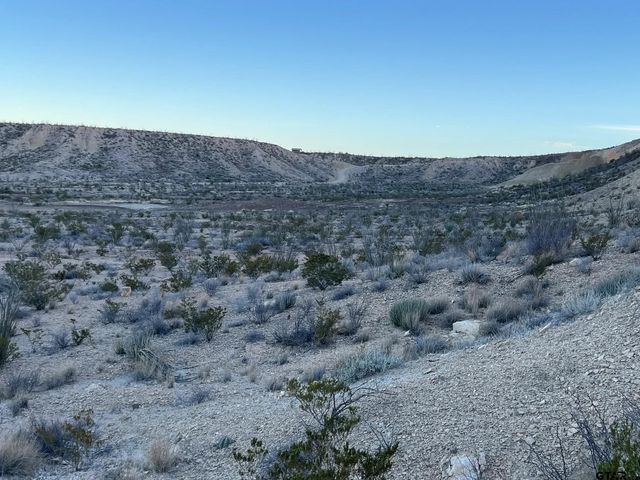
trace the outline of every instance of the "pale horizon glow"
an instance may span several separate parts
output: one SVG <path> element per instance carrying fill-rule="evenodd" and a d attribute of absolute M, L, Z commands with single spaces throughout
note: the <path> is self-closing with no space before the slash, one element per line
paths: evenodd
<path fill-rule="evenodd" d="M 403 0 L 397 2 L 341 0 L 308 1 L 276 0 L 153 2 L 149 0 L 104 2 L 23 0 L 0 3 L 0 40 L 3 46 L 0 80 L 0 119 L 12 122 L 99 126 L 250 139 L 306 150 L 388 156 L 459 157 L 482 155 L 526 155 L 610 147 L 640 137 L 640 64 L 631 61 L 640 43 L 640 3 L 630 0 L 568 2 L 547 0 L 516 2 L 508 0 L 446 2 Z M 594 35 L 605 25 L 616 25 L 604 35 Z"/>

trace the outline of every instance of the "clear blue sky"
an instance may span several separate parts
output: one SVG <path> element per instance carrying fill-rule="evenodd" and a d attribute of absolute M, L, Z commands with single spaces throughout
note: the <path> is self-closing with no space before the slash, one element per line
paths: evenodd
<path fill-rule="evenodd" d="M 292 1 L 268 0 L 189 1 L 137 0 L 68 1 L 0 0 L 0 120 L 31 122 L 38 121 L 163 130 L 257 139 L 312 150 L 398 155 L 455 156 L 478 154 L 525 154 L 602 147 L 640 137 L 640 2 L 636 0 L 526 0 L 356 1 L 352 0 Z"/>

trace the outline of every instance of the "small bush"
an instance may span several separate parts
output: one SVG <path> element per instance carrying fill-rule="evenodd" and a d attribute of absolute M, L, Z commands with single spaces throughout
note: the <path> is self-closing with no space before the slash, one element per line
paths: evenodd
<path fill-rule="evenodd" d="M 274 341 L 285 346 L 296 347 L 302 346 L 313 341 L 314 335 L 314 331 L 310 321 L 303 317 L 298 316 L 290 326 L 283 322 L 273 332 Z"/>
<path fill-rule="evenodd" d="M 177 400 L 178 404 L 186 406 L 191 406 L 198 405 L 207 401 L 211 399 L 211 391 L 201 387 L 197 387 L 188 394 L 179 396 Z"/>
<path fill-rule="evenodd" d="M 431 299 L 427 300 L 425 306 L 426 312 L 430 315 L 437 315 L 446 312 L 449 308 L 451 304 L 448 298 L 444 297 L 438 297 Z"/>
<path fill-rule="evenodd" d="M 70 461 L 78 469 L 91 449 L 99 444 L 96 434 L 92 410 L 82 410 L 69 421 L 52 421 L 34 420 L 32 428 L 36 443 L 43 454 L 53 458 L 60 458 Z"/>
<path fill-rule="evenodd" d="M 601 297 L 594 292 L 590 290 L 568 298 L 562 305 L 561 310 L 563 314 L 568 320 L 578 316 L 593 312 L 601 303 Z"/>
<path fill-rule="evenodd" d="M 529 263 L 525 266 L 525 273 L 532 275 L 536 277 L 542 277 L 546 273 L 546 269 L 555 262 L 556 258 L 555 254 L 548 252 L 544 252 L 534 256 Z"/>
<path fill-rule="evenodd" d="M 418 336 L 415 341 L 416 347 L 416 351 L 418 355 L 422 355 L 436 353 L 440 353 L 447 350 L 449 347 L 447 342 L 443 338 L 436 336 L 430 335 L 432 336 Z"/>
<path fill-rule="evenodd" d="M 123 304 L 110 300 L 106 300 L 103 306 L 99 311 L 101 315 L 101 320 L 104 324 L 108 324 L 116 322 L 120 319 L 120 315 L 121 311 L 124 306 Z"/>
<path fill-rule="evenodd" d="M 291 479 L 346 479 L 356 478 L 364 480 L 383 479 L 392 466 L 392 459 L 398 448 L 398 444 L 382 440 L 378 448 L 374 453 L 354 448 L 349 438 L 352 431 L 360 421 L 357 411 L 356 403 L 368 394 L 357 390 L 352 390 L 342 382 L 330 378 L 301 385 L 297 380 L 291 380 L 287 386 L 288 392 L 298 400 L 301 410 L 309 415 L 314 422 L 314 426 L 307 426 L 304 439 L 296 442 L 279 451 L 276 458 L 267 465 L 266 459 L 269 453 L 261 440 L 253 438 L 249 449 L 244 453 L 234 449 L 233 456 L 240 469 L 240 477 L 244 479 L 260 479 L 264 480 Z"/>
<path fill-rule="evenodd" d="M 331 286 L 339 285 L 344 280 L 349 277 L 349 271 L 342 265 L 337 257 L 319 252 L 310 251 L 306 253 L 306 260 L 302 272 L 302 276 L 306 279 L 309 286 L 318 288 L 323 290 Z"/>
<path fill-rule="evenodd" d="M 100 284 L 100 289 L 105 292 L 116 293 L 119 289 L 118 285 L 114 282 L 110 280 L 107 280 Z"/>
<path fill-rule="evenodd" d="M 398 367 L 403 363 L 403 359 L 398 356 L 381 349 L 375 349 L 362 352 L 349 356 L 338 363 L 335 372 L 335 378 L 344 383 L 349 384 L 384 371 Z"/>
<path fill-rule="evenodd" d="M 569 213 L 563 205 L 555 204 L 543 205 L 539 204 L 532 208 L 528 215 L 527 235 L 525 239 L 525 246 L 528 253 L 535 256 L 551 253 L 555 258 L 562 258 L 563 254 L 570 244 L 576 227 L 575 217 Z"/>
<path fill-rule="evenodd" d="M 342 324 L 340 330 L 343 335 L 354 335 L 361 327 L 368 310 L 368 304 L 363 298 L 362 300 L 349 303 L 346 308 L 347 313 L 345 321 Z"/>
<path fill-rule="evenodd" d="M 321 304 L 315 318 L 312 323 L 313 335 L 314 341 L 317 345 L 324 346 L 330 344 L 334 338 L 336 333 L 336 328 L 341 318 L 339 310 L 335 309 L 331 309 Z"/>
<path fill-rule="evenodd" d="M 167 473 L 178 464 L 178 455 L 177 448 L 165 440 L 156 440 L 150 446 L 146 453 L 147 462 L 151 470 L 156 473 Z"/>
<path fill-rule="evenodd" d="M 37 371 L 30 371 L 25 373 L 11 372 L 7 374 L 0 390 L 0 398 L 5 399 L 11 399 L 20 394 L 28 393 L 34 390 L 40 384 L 40 377 Z"/>
<path fill-rule="evenodd" d="M 4 367 L 9 361 L 14 359 L 19 355 L 17 345 L 11 340 L 16 332 L 16 321 L 19 309 L 19 300 L 16 292 L 12 290 L 6 293 L 0 295 L 0 369 Z"/>
<path fill-rule="evenodd" d="M 151 343 L 151 336 L 145 332 L 136 332 L 127 340 L 116 345 L 116 353 L 125 355 L 134 362 L 134 373 L 137 379 L 149 379 L 154 378 L 158 380 L 164 380 L 168 376 L 170 369 L 169 364 L 156 352 Z"/>
<path fill-rule="evenodd" d="M 50 352 L 56 352 L 60 350 L 64 350 L 68 348 L 71 344 L 71 339 L 70 334 L 68 329 L 64 327 L 60 327 L 57 331 L 50 334 L 51 339 L 50 346 Z"/>
<path fill-rule="evenodd" d="M 226 313 L 226 308 L 219 306 L 199 311 L 195 305 L 195 301 L 190 299 L 184 299 L 181 304 L 183 315 L 185 331 L 197 333 L 203 332 L 208 343 L 211 341 L 216 331 L 220 329 L 224 317 Z"/>
<path fill-rule="evenodd" d="M 205 290 L 209 296 L 213 296 L 217 291 L 220 285 L 220 281 L 215 278 L 208 278 L 203 282 L 203 286 Z"/>
<path fill-rule="evenodd" d="M 549 303 L 549 299 L 544 291 L 546 284 L 545 282 L 534 276 L 529 276 L 523 278 L 516 286 L 515 295 L 519 298 L 524 299 L 529 302 L 531 308 L 536 309 L 544 307 Z"/>
<path fill-rule="evenodd" d="M 3 268 L 7 274 L 15 284 L 20 294 L 22 301 L 38 310 L 42 310 L 53 301 L 61 298 L 66 291 L 64 287 L 57 287 L 47 278 L 46 268 L 38 262 L 27 260 L 8 261 Z"/>
<path fill-rule="evenodd" d="M 277 295 L 274 300 L 275 308 L 278 312 L 282 312 L 292 308 L 295 306 L 297 297 L 294 293 L 290 292 L 284 292 Z"/>
<path fill-rule="evenodd" d="M 11 476 L 33 476 L 38 469 L 42 459 L 41 455 L 35 442 L 29 435 L 24 432 L 19 432 L 15 433 L 4 433 L 0 438 L 0 477 Z"/>
<path fill-rule="evenodd" d="M 73 383 L 75 379 L 76 373 L 75 369 L 72 367 L 67 367 L 53 373 L 45 378 L 42 383 L 42 387 L 46 390 L 49 390 Z"/>
<path fill-rule="evenodd" d="M 640 268 L 636 268 L 617 273 L 599 282 L 594 286 L 593 290 L 595 294 L 601 297 L 613 296 L 640 285 Z"/>
<path fill-rule="evenodd" d="M 500 324 L 496 321 L 490 321 L 488 320 L 481 323 L 479 329 L 479 336 L 492 336 L 497 335 L 500 330 Z"/>
<path fill-rule="evenodd" d="M 170 278 L 161 283 L 161 289 L 166 292 L 179 292 L 184 289 L 191 287 L 193 283 L 192 277 L 190 273 L 184 270 L 178 270 L 173 272 Z"/>
<path fill-rule="evenodd" d="M 167 241 L 162 241 L 157 243 L 156 248 L 157 257 L 161 264 L 163 266 L 169 270 L 171 270 L 177 265 L 178 261 L 175 255 L 175 244 Z"/>
<path fill-rule="evenodd" d="M 332 300 L 337 301 L 342 300 L 351 296 L 355 294 L 356 290 L 354 286 L 350 285 L 345 285 L 337 288 L 332 292 L 331 297 Z"/>
<path fill-rule="evenodd" d="M 389 315 L 391 323 L 396 326 L 405 330 L 408 330 L 415 334 L 419 332 L 422 328 L 421 324 L 429 319 L 429 306 L 427 302 L 421 299 L 411 299 L 409 300 L 404 300 L 395 304 L 391 309 Z"/>
<path fill-rule="evenodd" d="M 467 311 L 472 314 L 477 315 L 480 309 L 486 308 L 490 305 L 491 301 L 491 297 L 485 292 L 480 289 L 474 285 L 469 288 L 465 293 L 462 299 L 462 307 Z"/>
<path fill-rule="evenodd" d="M 487 310 L 486 315 L 486 320 L 493 321 L 500 323 L 507 323 L 516 320 L 528 310 L 528 306 L 522 302 L 511 299 L 506 299 Z"/>
<path fill-rule="evenodd" d="M 606 249 L 610 239 L 611 238 L 608 232 L 593 234 L 585 238 L 581 238 L 580 241 L 582 247 L 588 255 L 589 255 L 595 260 L 599 260 Z"/>
<path fill-rule="evenodd" d="M 489 283 L 490 279 L 490 276 L 486 270 L 481 266 L 477 264 L 472 263 L 464 266 L 460 269 L 459 276 L 459 282 L 464 285 L 471 283 L 474 283 L 482 285 Z"/>
<path fill-rule="evenodd" d="M 124 286 L 129 288 L 134 291 L 146 290 L 150 287 L 137 277 L 134 275 L 120 274 L 120 279 Z"/>

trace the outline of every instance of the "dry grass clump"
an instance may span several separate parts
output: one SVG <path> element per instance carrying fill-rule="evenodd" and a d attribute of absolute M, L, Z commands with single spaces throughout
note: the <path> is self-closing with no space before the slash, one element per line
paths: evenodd
<path fill-rule="evenodd" d="M 37 470 L 41 461 L 41 455 L 34 440 L 22 432 L 3 434 L 0 438 L 0 478 L 8 475 L 23 476 L 29 476 L 34 474 Z"/>
<path fill-rule="evenodd" d="M 165 473 L 170 471 L 178 462 L 179 458 L 177 448 L 166 440 L 160 439 L 153 442 L 149 448 L 146 455 L 147 461 L 150 469 L 157 473 Z"/>
<path fill-rule="evenodd" d="M 465 293 L 462 299 L 462 306 L 465 310 L 474 315 L 478 314 L 479 310 L 488 307 L 491 302 L 490 296 L 484 291 L 474 284 Z"/>

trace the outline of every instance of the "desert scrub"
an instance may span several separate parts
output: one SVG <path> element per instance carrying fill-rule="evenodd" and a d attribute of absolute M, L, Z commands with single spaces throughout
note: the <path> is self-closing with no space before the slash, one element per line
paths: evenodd
<path fill-rule="evenodd" d="M 524 302 L 512 299 L 504 299 L 497 304 L 489 308 L 486 313 L 486 319 L 489 321 L 494 321 L 500 323 L 505 323 L 517 320 L 520 317 L 529 309 L 529 306 Z"/>
<path fill-rule="evenodd" d="M 461 304 L 463 309 L 470 313 L 477 315 L 480 310 L 488 307 L 491 302 L 491 297 L 486 292 L 482 290 L 476 285 L 472 285 L 465 293 L 462 299 Z"/>
<path fill-rule="evenodd" d="M 389 313 L 389 317 L 392 324 L 402 329 L 410 331 L 415 334 L 420 332 L 422 328 L 422 324 L 429 319 L 430 313 L 430 306 L 427 301 L 420 299 L 411 299 L 401 301 L 392 306 Z"/>
<path fill-rule="evenodd" d="M 42 310 L 50 303 L 54 300 L 60 299 L 66 292 L 66 288 L 62 287 L 55 287 L 48 277 L 45 267 L 37 261 L 25 260 L 8 261 L 4 267 L 5 272 L 15 284 L 20 294 L 22 301 L 38 310 Z"/>
<path fill-rule="evenodd" d="M 340 381 L 349 384 L 368 377 L 400 366 L 403 362 L 402 358 L 383 349 L 373 349 L 360 352 L 347 357 L 340 361 L 336 366 L 334 377 Z"/>
<path fill-rule="evenodd" d="M 110 300 L 106 300 L 102 308 L 98 310 L 101 315 L 100 316 L 102 323 L 107 324 L 114 323 L 118 321 L 121 317 L 121 312 L 125 304 L 120 303 Z"/>
<path fill-rule="evenodd" d="M 178 464 L 178 455 L 177 448 L 166 440 L 155 440 L 150 446 L 146 453 L 147 464 L 152 471 L 156 473 L 167 473 Z"/>
<path fill-rule="evenodd" d="M 333 342 L 333 340 L 337 332 L 337 326 L 341 319 L 340 310 L 328 308 L 324 303 L 319 303 L 318 310 L 312 324 L 314 342 L 320 346 L 325 346 Z"/>
<path fill-rule="evenodd" d="M 162 356 L 160 356 L 152 345 L 151 336 L 145 332 L 137 332 L 124 341 L 120 341 L 116 342 L 114 349 L 117 354 L 124 355 L 128 358 L 133 361 L 134 373 L 138 379 L 149 379 L 154 378 L 158 380 L 165 380 L 169 374 L 171 367 Z"/>
<path fill-rule="evenodd" d="M 515 294 L 516 297 L 527 301 L 533 309 L 541 308 L 549 304 L 549 299 L 545 292 L 545 288 L 547 287 L 547 282 L 534 276 L 528 276 L 521 279 L 519 283 L 516 285 Z"/>
<path fill-rule="evenodd" d="M 490 276 L 486 270 L 481 266 L 477 264 L 472 263 L 464 266 L 460 269 L 459 276 L 459 283 L 464 285 L 472 283 L 483 285 L 489 283 L 490 279 Z"/>
<path fill-rule="evenodd" d="M 248 256 L 244 256 L 240 258 L 242 265 L 242 269 L 244 273 L 251 277 L 256 277 L 263 273 L 268 273 L 272 271 L 276 271 L 280 273 L 290 272 L 296 269 L 298 265 L 297 260 L 291 255 L 278 255 L 272 256 L 263 254 L 255 257 Z"/>
<path fill-rule="evenodd" d="M 574 235 L 576 227 L 576 223 L 575 216 L 569 213 L 563 204 L 556 203 L 545 204 L 539 204 L 533 207 L 528 213 L 528 220 L 527 231 L 525 241 L 525 246 L 527 253 L 535 256 L 539 256 L 548 253 L 552 254 L 556 258 L 562 258 L 566 250 L 569 246 Z"/>
<path fill-rule="evenodd" d="M 405 347 L 403 355 L 405 359 L 415 359 L 423 355 L 441 353 L 449 349 L 449 343 L 441 337 L 434 335 L 421 335 L 415 338 L 415 342 L 409 344 Z"/>
<path fill-rule="evenodd" d="M 633 268 L 620 272 L 598 282 L 593 288 L 593 292 L 597 295 L 604 297 L 616 295 L 640 285 L 640 268 Z"/>
<path fill-rule="evenodd" d="M 178 260 L 175 254 L 176 247 L 173 243 L 166 241 L 162 241 L 157 243 L 155 248 L 158 259 L 162 266 L 163 266 L 169 270 L 171 270 L 178 264 Z"/>
<path fill-rule="evenodd" d="M 382 436 L 378 436 L 380 443 L 376 451 L 371 452 L 353 447 L 350 441 L 351 433 L 361 420 L 357 413 L 357 404 L 360 400 L 373 394 L 371 390 L 349 388 L 345 383 L 332 379 L 327 379 L 301 384 L 295 380 L 290 380 L 287 386 L 288 393 L 298 401 L 301 410 L 311 418 L 312 422 L 306 429 L 304 438 L 279 451 L 273 462 L 267 461 L 268 451 L 263 442 L 256 438 L 252 438 L 250 448 L 244 453 L 234 448 L 233 457 L 238 464 L 241 479 L 265 480 L 304 479 L 325 479 L 348 480 L 354 478 L 365 480 L 383 479 L 392 466 L 392 460 L 398 448 L 398 442 L 386 442 Z"/>
<path fill-rule="evenodd" d="M 211 307 L 201 310 L 197 310 L 195 300 L 187 298 L 181 302 L 182 317 L 184 321 L 184 327 L 186 332 L 203 333 L 207 342 L 211 341 L 216 331 L 220 329 L 224 317 L 226 313 L 226 309 L 221 306 Z"/>
<path fill-rule="evenodd" d="M 78 471 L 85 457 L 89 454 L 91 450 L 99 445 L 99 441 L 95 429 L 92 410 L 82 410 L 70 420 L 62 421 L 33 420 L 32 429 L 35 441 L 43 455 L 52 458 L 61 458 L 71 462 Z"/>
<path fill-rule="evenodd" d="M 28 432 L 22 431 L 4 433 L 0 438 L 0 477 L 11 476 L 32 476 L 37 471 L 42 460 L 42 456 L 35 441 L 31 437 Z"/>
<path fill-rule="evenodd" d="M 350 276 L 346 267 L 339 261 L 338 257 L 315 251 L 307 251 L 306 257 L 302 272 L 302 276 L 306 279 L 309 286 L 318 288 L 324 290 L 329 287 L 341 284 L 346 279 Z"/>
<path fill-rule="evenodd" d="M 10 290 L 0 295 L 0 369 L 4 367 L 9 361 L 14 359 L 19 355 L 17 346 L 12 339 L 16 332 L 16 322 L 19 306 L 19 302 L 16 290 Z"/>
<path fill-rule="evenodd" d="M 540 278 L 546 273 L 546 269 L 556 261 L 556 255 L 551 252 L 543 252 L 541 253 L 535 254 L 525 267 L 525 273 Z"/>
<path fill-rule="evenodd" d="M 236 274 L 240 269 L 240 264 L 225 254 L 222 254 L 218 256 L 205 255 L 203 259 L 197 263 L 199 270 L 209 277 L 216 277 L 222 275 L 222 274 L 230 276 Z"/>
<path fill-rule="evenodd" d="M 596 233 L 580 239 L 580 243 L 585 252 L 589 255 L 595 260 L 599 260 L 602 256 L 606 249 L 610 239 L 611 238 L 609 232 L 603 232 L 601 233 Z"/>
<path fill-rule="evenodd" d="M 161 290 L 165 292 L 179 292 L 184 289 L 191 287 L 193 283 L 193 280 L 191 275 L 188 271 L 184 270 L 178 270 L 173 272 L 169 279 L 166 280 L 161 283 Z"/>

